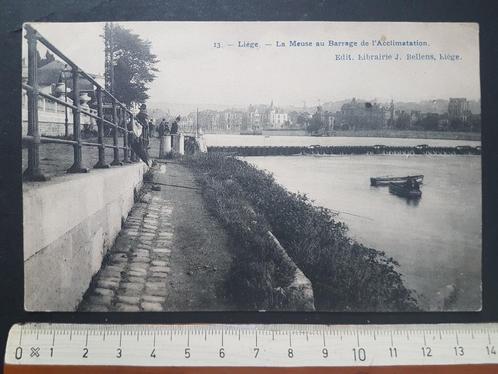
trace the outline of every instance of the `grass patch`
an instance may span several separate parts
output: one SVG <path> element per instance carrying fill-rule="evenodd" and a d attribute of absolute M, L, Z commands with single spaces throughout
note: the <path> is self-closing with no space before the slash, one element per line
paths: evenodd
<path fill-rule="evenodd" d="M 270 227 L 263 215 L 253 210 L 249 202 L 245 197 L 245 192 L 241 185 L 230 178 L 222 179 L 215 177 L 196 168 L 198 179 L 201 183 L 208 209 L 216 216 L 232 237 L 236 254 L 227 281 L 227 289 L 234 300 L 242 308 L 262 310 L 273 310 L 286 309 L 287 305 L 281 291 L 292 282 L 293 269 L 286 259 L 278 255 L 274 245 L 266 234 Z"/>
<path fill-rule="evenodd" d="M 274 251 L 265 234 L 268 229 L 277 237 L 292 259 L 311 281 L 313 285 L 317 310 L 346 311 L 413 311 L 418 310 L 412 291 L 404 286 L 401 274 L 397 271 L 398 263 L 381 251 L 363 246 L 350 238 L 346 226 L 335 219 L 335 214 L 325 208 L 314 206 L 306 196 L 289 192 L 275 181 L 272 175 L 236 158 L 214 153 L 203 153 L 185 159 L 185 163 L 193 169 L 200 184 L 208 207 L 226 228 L 238 244 L 232 273 L 228 282 L 241 303 L 248 307 L 259 309 L 286 309 L 285 299 L 280 290 L 291 282 L 291 271 L 289 265 Z"/>

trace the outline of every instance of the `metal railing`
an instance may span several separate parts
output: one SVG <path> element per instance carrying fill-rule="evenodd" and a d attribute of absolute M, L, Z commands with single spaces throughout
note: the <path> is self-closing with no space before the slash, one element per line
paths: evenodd
<path fill-rule="evenodd" d="M 131 141 L 133 134 L 133 126 L 136 119 L 134 114 L 91 76 L 80 68 L 31 26 L 25 25 L 28 48 L 28 75 L 27 84 L 23 82 L 22 87 L 27 92 L 28 129 L 27 134 L 22 137 L 23 143 L 27 145 L 28 151 L 27 169 L 23 173 L 23 179 L 33 181 L 44 181 L 49 179 L 41 172 L 39 146 L 44 143 L 56 143 L 72 145 L 74 153 L 72 166 L 66 171 L 70 173 L 85 173 L 90 170 L 82 165 L 82 146 L 98 148 L 98 161 L 92 168 L 108 168 L 112 165 L 119 165 L 138 161 L 138 157 L 131 148 Z M 69 66 L 72 80 L 72 103 L 67 101 L 67 92 L 64 100 L 39 90 L 38 76 L 37 46 L 38 42 L 42 44 Z M 73 128 L 72 140 L 42 136 L 40 133 L 38 117 L 38 100 L 40 96 L 72 110 Z M 95 93 L 97 114 L 81 107 L 79 96 L 80 92 L 79 85 L 80 77 L 91 83 Z M 85 115 L 95 119 L 97 124 L 97 142 L 83 141 L 81 135 L 81 115 Z M 112 145 L 104 142 L 104 125 L 113 128 Z M 105 148 L 113 148 L 113 160 L 108 164 L 105 159 Z M 105 118 L 104 109 L 104 101 L 111 111 L 110 120 Z M 143 145 L 147 142 L 145 130 L 139 139 Z M 122 145 L 119 145 L 119 133 L 123 134 Z M 120 160 L 120 150 L 123 150 L 123 159 Z"/>

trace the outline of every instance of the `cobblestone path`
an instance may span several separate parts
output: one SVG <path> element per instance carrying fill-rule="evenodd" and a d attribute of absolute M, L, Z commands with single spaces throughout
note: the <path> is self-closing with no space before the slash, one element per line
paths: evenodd
<path fill-rule="evenodd" d="M 170 165 L 166 174 L 164 165 L 155 168 L 154 179 L 156 183 L 166 185 L 165 181 L 174 182 L 170 187 L 162 186 L 161 191 L 148 191 L 139 202 L 135 204 L 113 246 L 106 255 L 101 268 L 94 278 L 78 309 L 82 311 L 126 311 L 124 312 L 179 310 L 220 310 L 233 309 L 226 300 L 226 295 L 219 297 L 220 290 L 223 286 L 223 272 L 228 270 L 231 259 L 223 232 L 216 226 L 198 231 L 203 224 L 187 218 L 182 220 L 181 214 L 194 214 L 208 225 L 213 225 L 211 217 L 205 212 L 200 194 L 196 191 L 193 179 L 186 169 L 178 165 Z M 177 183 L 189 184 L 191 188 L 178 188 Z M 206 272 L 213 269 L 217 270 L 216 265 L 221 272 Z M 206 282 L 216 285 L 211 290 Z M 210 259 L 219 263 L 213 264 L 209 263 Z M 194 270 L 203 269 L 203 273 Z M 185 229 L 189 233 L 185 237 Z"/>
<path fill-rule="evenodd" d="M 106 259 L 107 262 L 94 280 L 94 285 L 79 308 L 83 311 L 162 311 L 166 295 L 166 279 L 170 271 L 169 260 L 171 251 L 172 227 L 167 223 L 171 215 L 171 208 L 163 204 L 160 197 L 149 197 L 150 203 L 137 203 L 128 218 L 123 229 Z"/>

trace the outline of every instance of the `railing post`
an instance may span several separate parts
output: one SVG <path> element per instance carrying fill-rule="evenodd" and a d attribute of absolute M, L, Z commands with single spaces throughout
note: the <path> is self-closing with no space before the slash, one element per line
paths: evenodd
<path fill-rule="evenodd" d="M 99 157 L 98 161 L 94 167 L 95 168 L 108 168 L 111 166 L 108 164 L 106 164 L 105 159 L 104 135 L 103 109 L 102 91 L 101 87 L 97 87 L 96 93 L 97 105 L 97 114 L 99 118 L 97 121 L 98 131 L 98 143 L 101 145 L 98 149 L 98 153 Z"/>
<path fill-rule="evenodd" d="M 131 162 L 135 162 L 137 161 L 137 157 L 135 153 L 131 147 L 131 145 L 133 141 L 137 141 L 137 139 L 134 139 L 135 136 L 133 132 L 134 126 L 134 116 L 132 115 L 130 119 L 131 134 L 130 132 L 128 140 L 129 141 L 131 154 Z"/>
<path fill-rule="evenodd" d="M 124 126 L 123 142 L 124 152 L 124 158 L 123 162 L 126 163 L 130 163 L 129 157 L 129 153 L 128 138 L 129 135 L 128 130 L 129 132 L 128 125 L 128 114 L 125 110 L 124 113 L 124 122 L 123 120 Z"/>
<path fill-rule="evenodd" d="M 123 164 L 119 161 L 118 137 L 119 125 L 117 113 L 117 107 L 116 102 L 113 98 L 112 101 L 112 122 L 114 123 L 115 127 L 113 127 L 113 146 L 114 144 L 113 153 L 114 156 L 111 165 L 115 166 L 119 165 L 119 166 Z"/>
<path fill-rule="evenodd" d="M 67 104 L 68 91 L 67 90 L 67 77 L 68 69 L 67 64 L 66 64 L 63 71 L 64 83 L 64 100 Z M 64 105 L 65 119 L 65 123 L 64 121 L 65 127 L 65 136 L 66 138 L 69 136 L 68 111 L 68 107 Z"/>
<path fill-rule="evenodd" d="M 142 123 L 139 124 L 142 126 L 142 132 L 139 138 L 139 143 L 140 143 L 142 148 L 147 155 L 148 153 L 148 143 L 146 139 L 147 139 L 147 125 Z"/>
<path fill-rule="evenodd" d="M 26 37 L 28 41 L 28 83 L 33 89 L 27 91 L 28 103 L 27 101 L 28 119 L 28 135 L 33 137 L 33 138 L 28 147 L 28 166 L 23 175 L 23 180 L 40 181 L 44 181 L 49 179 L 40 172 L 40 164 L 39 147 L 41 143 L 40 134 L 38 124 L 38 91 L 37 72 L 38 68 L 37 63 L 37 39 L 36 32 L 30 28 L 27 28 L 27 33 Z"/>
<path fill-rule="evenodd" d="M 82 167 L 82 156 L 81 133 L 80 118 L 81 110 L 81 106 L 79 98 L 79 70 L 76 66 L 72 66 L 73 93 L 73 105 L 77 108 L 73 108 L 73 139 L 77 143 L 73 145 L 74 155 L 74 160 L 73 165 L 66 171 L 69 173 L 84 173 L 88 172 L 88 169 Z"/>

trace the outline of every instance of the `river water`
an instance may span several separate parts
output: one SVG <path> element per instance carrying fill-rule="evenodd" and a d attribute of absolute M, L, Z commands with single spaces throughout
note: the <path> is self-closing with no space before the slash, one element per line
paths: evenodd
<path fill-rule="evenodd" d="M 425 310 L 479 310 L 481 306 L 481 156 L 451 155 L 367 155 L 339 156 L 307 155 L 303 156 L 280 156 L 244 157 L 249 162 L 273 173 L 277 181 L 291 191 L 306 193 L 317 205 L 326 207 L 338 213 L 338 219 L 346 223 L 353 238 L 366 245 L 384 251 L 398 261 L 407 286 L 415 291 L 420 306 Z M 446 146 L 459 145 L 480 145 L 481 142 L 419 139 L 367 138 L 319 138 L 291 136 L 276 137 L 225 135 L 211 135 L 206 138 L 208 145 L 365 145 L 369 144 L 406 145 L 426 144 Z M 422 197 L 416 204 L 389 193 L 388 187 L 370 187 L 370 176 L 423 174 Z"/>

